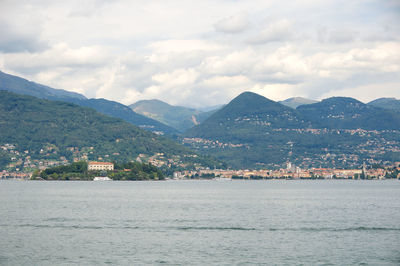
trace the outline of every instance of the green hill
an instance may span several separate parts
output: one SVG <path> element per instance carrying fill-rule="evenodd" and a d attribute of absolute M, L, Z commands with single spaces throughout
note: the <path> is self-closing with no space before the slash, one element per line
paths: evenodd
<path fill-rule="evenodd" d="M 134 112 L 128 107 L 122 104 L 104 99 L 86 99 L 86 97 L 80 94 L 52 88 L 26 80 L 22 78 L 4 73 L 0 71 L 0 90 L 5 90 L 19 94 L 28 95 L 44 99 L 70 102 L 81 106 L 90 107 L 101 113 L 117 118 L 120 118 L 130 123 L 152 132 L 172 136 L 178 134 L 177 130 L 159 122 Z"/>
<path fill-rule="evenodd" d="M 373 106 L 391 110 L 396 110 L 394 111 L 400 112 L 400 100 L 398 100 L 394 98 L 380 98 L 378 99 L 377 99 L 368 103 L 368 105 L 372 105 Z"/>
<path fill-rule="evenodd" d="M 306 119 L 312 123 L 314 128 L 346 129 L 354 129 L 381 130 L 400 129 L 400 116 L 392 111 L 379 108 L 365 104 L 355 99 L 346 97 L 332 97 L 317 103 L 313 104 L 299 106 L 296 110 L 300 112 L 304 117 Z"/>
<path fill-rule="evenodd" d="M 217 163 L 208 158 L 198 156 L 186 148 L 166 138 L 143 130 L 122 120 L 103 115 L 90 108 L 81 107 L 70 103 L 44 100 L 29 96 L 19 95 L 5 91 L 0 91 L 0 145 L 4 154 L 0 153 L 0 159 L 3 163 L 2 168 L 10 162 L 20 168 L 43 160 L 50 165 L 51 161 L 62 162 L 70 162 L 75 159 L 101 160 L 112 161 L 129 161 L 138 159 L 142 161 L 152 160 L 161 164 L 179 166 L 184 165 L 188 166 L 198 164 L 212 166 Z"/>
<path fill-rule="evenodd" d="M 318 103 L 299 106 L 296 110 L 253 93 L 247 92 L 236 97 L 226 106 L 212 115 L 201 124 L 187 131 L 183 143 L 201 151 L 218 157 L 236 168 L 249 168 L 282 166 L 285 162 L 289 161 L 299 164 L 303 167 L 318 167 L 322 166 L 337 167 L 359 167 L 364 161 L 371 162 L 377 161 L 382 162 L 400 160 L 400 116 L 393 112 L 365 105 L 355 99 L 339 97 L 330 98 Z"/>

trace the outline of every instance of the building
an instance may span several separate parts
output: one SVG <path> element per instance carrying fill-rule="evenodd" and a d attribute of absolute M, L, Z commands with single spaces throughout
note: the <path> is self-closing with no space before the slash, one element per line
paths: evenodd
<path fill-rule="evenodd" d="M 114 170 L 114 164 L 109 162 L 89 162 L 88 165 L 88 170 Z"/>

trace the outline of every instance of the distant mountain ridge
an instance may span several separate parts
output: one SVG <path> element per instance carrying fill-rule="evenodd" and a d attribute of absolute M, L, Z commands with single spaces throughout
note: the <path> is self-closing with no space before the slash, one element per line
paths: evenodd
<path fill-rule="evenodd" d="M 379 129 L 380 130 L 400 129 L 400 116 L 392 111 L 365 104 L 355 99 L 347 97 L 331 97 L 314 104 L 298 106 L 297 110 L 317 128 L 346 129 L 355 129 L 359 128 L 371 130 Z"/>
<path fill-rule="evenodd" d="M 126 121 L 149 131 L 162 134 L 171 135 L 179 134 L 177 130 L 173 128 L 154 120 L 136 113 L 126 106 L 120 103 L 103 99 L 88 99 L 84 96 L 80 94 L 52 88 L 26 80 L 22 78 L 4 73 L 0 71 L 0 90 L 5 90 L 20 94 L 33 96 L 44 99 L 70 102 L 81 106 L 90 107 L 102 113 L 113 117 L 120 118 Z"/>
<path fill-rule="evenodd" d="M 77 93 L 59 89 L 55 89 L 50 87 L 26 80 L 17 76 L 12 75 L 4 73 L 5 72 L 0 71 L 0 90 L 5 90 L 20 94 L 34 96 L 34 97 L 43 98 L 51 100 L 76 99 L 85 100 L 86 98 L 84 95 Z"/>
<path fill-rule="evenodd" d="M 400 158 L 400 115 L 392 111 L 364 104 L 357 100 L 345 97 L 334 97 L 312 104 L 302 105 L 294 109 L 283 105 L 251 92 L 246 92 L 239 95 L 223 108 L 212 115 L 201 124 L 187 131 L 183 140 L 185 144 L 202 151 L 216 156 L 236 167 L 253 167 L 272 166 L 277 163 L 282 163 L 289 161 L 311 165 L 315 167 L 322 166 L 340 167 L 359 166 L 365 160 L 375 161 L 395 160 Z"/>
<path fill-rule="evenodd" d="M 154 99 L 152 100 L 142 100 L 128 106 L 135 112 L 158 121 L 176 129 L 183 132 L 192 127 L 202 122 L 212 114 L 215 110 L 206 111 L 206 112 L 198 110 L 191 108 L 180 106 L 174 106 L 167 103 L 159 100 Z"/>
<path fill-rule="evenodd" d="M 287 99 L 283 101 L 280 101 L 278 102 L 284 105 L 292 108 L 295 109 L 299 106 L 301 105 L 305 105 L 310 104 L 317 103 L 318 101 L 301 97 L 294 97 Z"/>

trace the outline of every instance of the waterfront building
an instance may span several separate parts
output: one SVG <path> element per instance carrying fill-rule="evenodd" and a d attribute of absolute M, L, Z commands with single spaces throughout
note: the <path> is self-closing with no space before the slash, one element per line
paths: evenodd
<path fill-rule="evenodd" d="M 88 170 L 107 170 L 111 171 L 114 170 L 114 164 L 109 162 L 89 162 L 88 165 Z"/>

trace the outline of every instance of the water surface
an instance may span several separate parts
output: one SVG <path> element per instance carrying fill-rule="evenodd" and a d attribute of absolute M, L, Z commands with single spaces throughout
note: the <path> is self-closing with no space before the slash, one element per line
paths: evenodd
<path fill-rule="evenodd" d="M 242 264 L 313 265 L 400 265 L 400 184 L 399 180 L 377 181 L 349 181 L 331 180 L 309 181 L 269 181 L 181 181 L 147 182 L 42 182 L 0 181 L 0 265 L 136 264 L 213 264 L 221 265 Z"/>

